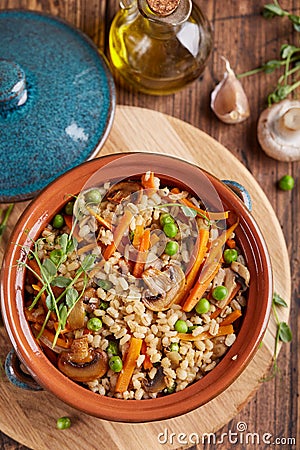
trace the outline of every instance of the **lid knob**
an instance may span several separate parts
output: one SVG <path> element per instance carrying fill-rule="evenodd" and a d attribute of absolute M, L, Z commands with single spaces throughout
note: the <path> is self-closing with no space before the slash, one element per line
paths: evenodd
<path fill-rule="evenodd" d="M 22 105 L 26 102 L 27 98 L 26 81 L 25 73 L 21 67 L 16 63 L 10 60 L 0 59 L 0 111 L 8 110 L 13 109 Z"/>

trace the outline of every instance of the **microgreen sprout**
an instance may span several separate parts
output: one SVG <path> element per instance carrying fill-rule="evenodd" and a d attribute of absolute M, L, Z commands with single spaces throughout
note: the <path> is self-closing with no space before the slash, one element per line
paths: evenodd
<path fill-rule="evenodd" d="M 300 47 L 289 44 L 282 44 L 280 51 L 280 59 L 270 60 L 266 62 L 261 66 L 246 72 L 237 75 L 238 79 L 261 72 L 268 74 L 278 69 L 283 69 L 283 74 L 278 79 L 275 89 L 269 93 L 267 98 L 269 106 L 275 103 L 277 103 L 283 100 L 300 86 L 300 80 L 298 80 L 294 77 L 300 72 Z M 296 31 L 300 32 L 300 16 L 288 12 L 282 9 L 277 1 L 273 1 L 275 3 L 264 5 L 263 16 L 267 18 L 278 16 L 281 17 L 288 17 L 293 24 Z"/>
<path fill-rule="evenodd" d="M 287 308 L 288 306 L 284 299 L 283 299 L 276 293 L 274 293 L 272 301 L 272 309 L 276 324 L 277 328 L 275 339 L 273 358 L 273 363 L 270 375 L 262 379 L 261 381 L 268 381 L 274 378 L 280 371 L 277 362 L 278 351 L 278 347 L 279 341 L 284 342 L 282 343 L 287 343 L 292 341 L 292 332 L 289 326 L 286 322 L 280 321 L 278 315 L 277 311 L 277 307 L 282 307 Z"/>
<path fill-rule="evenodd" d="M 44 238 L 38 239 L 34 244 L 32 249 L 28 247 L 24 248 L 32 259 L 34 259 L 36 268 L 32 268 L 30 263 L 18 260 L 19 265 L 25 267 L 34 274 L 41 286 L 28 309 L 30 311 L 33 309 L 41 297 L 43 293 L 47 296 L 45 302 L 48 309 L 45 319 L 37 336 L 38 340 L 42 335 L 53 310 L 57 317 L 58 325 L 53 343 L 53 347 L 55 346 L 60 332 L 65 328 L 68 317 L 75 305 L 83 295 L 88 282 L 88 271 L 93 267 L 96 256 L 89 254 L 84 258 L 72 279 L 59 275 L 60 266 L 67 260 L 68 255 L 72 253 L 77 247 L 77 242 L 73 235 L 73 231 L 77 221 L 74 221 L 72 229 L 69 235 L 65 233 L 58 238 L 58 248 L 52 251 L 49 258 L 41 260 L 39 250 L 41 245 L 43 244 Z M 80 294 L 74 287 L 77 281 L 83 277 L 83 287 Z M 63 289 L 59 296 L 56 298 L 52 287 L 58 287 Z"/>
<path fill-rule="evenodd" d="M 268 18 L 273 18 L 276 16 L 282 17 L 286 17 L 292 22 L 293 26 L 296 31 L 300 32 L 300 16 L 293 14 L 288 11 L 283 9 L 279 4 L 278 0 L 274 0 L 273 4 L 266 4 L 263 8 L 263 9 L 262 13 L 265 18 L 270 19 Z"/>

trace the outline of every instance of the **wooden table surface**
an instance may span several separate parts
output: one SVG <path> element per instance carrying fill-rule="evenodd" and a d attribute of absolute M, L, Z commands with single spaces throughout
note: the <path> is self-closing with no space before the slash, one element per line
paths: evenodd
<path fill-rule="evenodd" d="M 282 376 L 262 384 L 258 392 L 232 421 L 222 428 L 216 435 L 220 443 L 212 447 L 217 450 L 230 448 L 243 449 L 268 449 L 269 445 L 262 443 L 257 446 L 252 444 L 234 443 L 230 446 L 226 440 L 222 443 L 222 433 L 236 433 L 239 422 L 245 422 L 248 432 L 257 433 L 262 438 L 265 433 L 271 433 L 273 442 L 277 439 L 277 448 L 300 449 L 300 432 L 299 381 L 298 377 L 300 334 L 299 308 L 300 258 L 299 227 L 300 221 L 300 162 L 286 163 L 276 161 L 266 156 L 261 149 L 256 139 L 256 125 L 259 114 L 264 108 L 268 91 L 276 82 L 277 74 L 257 74 L 242 81 L 250 102 L 251 116 L 246 122 L 233 126 L 223 124 L 215 117 L 210 109 L 210 92 L 223 75 L 224 64 L 220 57 L 222 55 L 229 59 L 236 72 L 240 73 L 260 65 L 267 60 L 278 58 L 281 45 L 287 42 L 299 44 L 299 38 L 287 19 L 278 18 L 268 21 L 261 17 L 261 10 L 266 1 L 260 0 L 227 1 L 213 0 L 206 2 L 197 1 L 214 26 L 214 49 L 203 77 L 177 94 L 164 97 L 152 97 L 135 92 L 126 86 L 116 77 L 117 89 L 117 100 L 119 104 L 138 106 L 163 112 L 184 120 L 201 129 L 216 139 L 229 149 L 248 169 L 256 179 L 268 197 L 277 215 L 283 230 L 289 252 L 292 275 L 292 301 L 290 323 L 293 333 L 293 342 L 283 346 L 278 360 Z M 108 33 L 111 20 L 118 8 L 118 1 L 108 0 L 0 0 L 0 9 L 19 8 L 38 10 L 60 16 L 78 27 L 91 37 L 100 48 L 107 53 Z M 296 187 L 290 192 L 279 191 L 276 185 L 277 181 L 285 174 L 291 174 L 296 180 Z M 0 432 L 0 449 L 11 450 L 24 450 L 25 448 Z M 299 0 L 282 0 L 280 5 L 300 15 Z M 297 444 L 287 445 L 287 438 L 295 438 Z M 213 448 L 205 443 L 204 449 Z M 202 445 L 194 448 L 202 449 Z"/>

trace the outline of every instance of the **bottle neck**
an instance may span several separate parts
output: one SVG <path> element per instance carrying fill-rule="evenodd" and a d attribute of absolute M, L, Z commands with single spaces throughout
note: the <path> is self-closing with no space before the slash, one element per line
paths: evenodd
<path fill-rule="evenodd" d="M 137 2 L 140 13 L 148 20 L 159 25 L 162 25 L 170 27 L 175 27 L 185 22 L 189 17 L 191 13 L 192 7 L 192 0 L 162 0 L 158 1 L 152 0 L 138 0 Z"/>

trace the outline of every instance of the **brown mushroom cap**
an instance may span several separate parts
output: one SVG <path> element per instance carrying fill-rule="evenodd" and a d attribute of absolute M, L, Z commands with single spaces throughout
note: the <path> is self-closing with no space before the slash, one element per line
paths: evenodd
<path fill-rule="evenodd" d="M 257 129 L 257 134 L 260 145 L 267 155 L 281 161 L 293 161 L 300 160 L 300 100 L 284 100 L 281 102 L 273 105 L 262 112 L 259 119 Z"/>
<path fill-rule="evenodd" d="M 141 197 L 143 192 L 142 187 L 139 183 L 132 181 L 124 181 L 117 183 L 110 188 L 105 197 L 110 201 L 115 203 L 119 203 L 126 198 L 130 197 L 132 202 L 137 203 L 141 200 Z"/>
<path fill-rule="evenodd" d="M 58 359 L 58 366 L 59 370 L 72 380 L 80 382 L 89 382 L 101 377 L 104 376 L 108 369 L 108 358 L 107 354 L 103 351 L 99 349 L 89 349 L 90 361 L 86 361 L 81 363 L 76 361 L 72 360 L 72 352 L 62 352 Z"/>
<path fill-rule="evenodd" d="M 163 311 L 169 309 L 171 306 L 181 294 L 185 287 L 185 274 L 179 266 L 169 264 L 161 271 L 155 268 L 150 268 L 144 271 L 142 277 L 148 288 L 143 291 L 142 300 L 147 308 L 153 311 Z"/>

